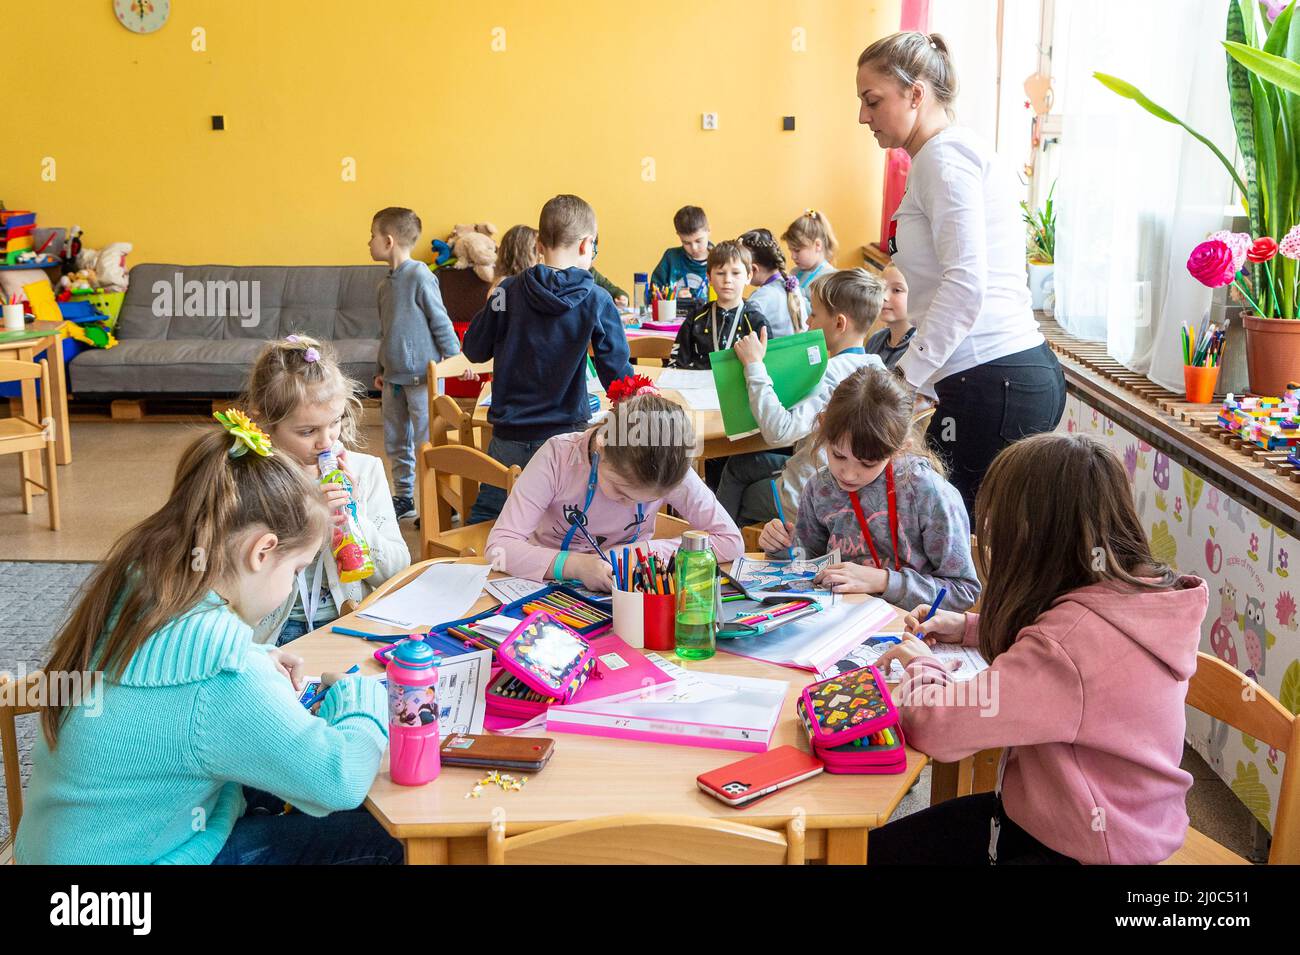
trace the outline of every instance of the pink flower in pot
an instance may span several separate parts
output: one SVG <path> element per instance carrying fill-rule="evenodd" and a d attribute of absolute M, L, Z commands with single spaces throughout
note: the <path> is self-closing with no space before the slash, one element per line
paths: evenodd
<path fill-rule="evenodd" d="M 1285 257 L 1295 260 L 1300 260 L 1300 225 L 1295 225 L 1288 231 L 1279 244 L 1278 251 Z"/>
<path fill-rule="evenodd" d="M 1252 237 L 1247 233 L 1235 233 L 1225 230 L 1221 230 L 1210 235 L 1208 241 L 1220 240 L 1231 249 L 1234 275 L 1243 268 L 1252 245 Z"/>
<path fill-rule="evenodd" d="M 1221 239 L 1209 239 L 1194 248 L 1187 262 L 1187 269 L 1194 279 L 1211 288 L 1219 288 L 1233 283 L 1237 270 L 1233 250 Z"/>

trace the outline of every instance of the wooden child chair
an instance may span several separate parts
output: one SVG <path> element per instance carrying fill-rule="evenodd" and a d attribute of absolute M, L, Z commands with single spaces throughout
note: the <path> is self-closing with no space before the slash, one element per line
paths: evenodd
<path fill-rule="evenodd" d="M 421 558 L 444 556 L 483 556 L 494 521 L 467 524 L 470 511 L 477 497 L 481 483 L 502 488 L 508 496 L 521 472 L 518 466 L 508 468 L 478 449 L 458 444 L 450 444 L 438 447 L 425 443 L 417 455 L 417 493 L 422 521 L 420 530 Z M 460 515 L 462 526 L 453 529 L 450 515 L 453 509 Z"/>
<path fill-rule="evenodd" d="M 543 865 L 583 864 L 754 865 L 803 865 L 805 853 L 803 821 L 793 818 L 786 823 L 784 834 L 734 821 L 667 814 L 630 814 L 577 821 L 548 827 L 507 838 L 502 825 L 493 825 L 487 836 L 487 852 L 489 865 L 520 864 Z"/>
<path fill-rule="evenodd" d="M 1300 864 L 1300 769 L 1296 765 L 1300 747 L 1300 721 L 1269 693 L 1223 661 L 1205 652 L 1197 652 L 1197 670 L 1189 682 L 1186 704 L 1239 730 L 1285 756 L 1268 865 Z M 1246 860 L 1202 833 L 1189 827 L 1182 847 L 1164 863 L 1177 865 L 1250 864 Z M 1253 693 L 1243 693 L 1248 686 Z"/>
<path fill-rule="evenodd" d="M 40 382 L 40 421 L 51 423 L 48 430 L 39 423 L 20 416 L 0 419 L 0 454 L 18 454 L 23 498 L 23 514 L 32 514 L 33 488 L 44 491 L 48 499 L 50 529 L 60 530 L 60 522 L 50 377 L 48 361 L 44 359 L 39 363 L 5 359 L 0 361 L 0 382 L 36 380 Z M 33 463 L 43 463 L 43 483 L 35 479 L 31 472 Z M 44 452 L 34 456 L 29 452 Z"/>
<path fill-rule="evenodd" d="M 665 338 L 657 337 L 636 337 L 628 340 L 630 361 L 635 364 L 648 364 L 653 360 L 657 360 L 660 365 L 665 364 L 671 354 L 673 342 Z"/>
<path fill-rule="evenodd" d="M 13 864 L 13 843 L 23 812 L 22 786 L 17 744 L 16 717 L 39 712 L 40 707 L 33 705 L 19 705 L 18 701 L 24 699 L 41 698 L 36 692 L 21 693 L 21 686 L 6 674 L 0 674 L 0 761 L 3 765 L 9 821 L 10 836 L 0 845 L 0 865 Z M 27 675 L 22 682 L 33 688 L 43 676 L 39 671 Z"/>

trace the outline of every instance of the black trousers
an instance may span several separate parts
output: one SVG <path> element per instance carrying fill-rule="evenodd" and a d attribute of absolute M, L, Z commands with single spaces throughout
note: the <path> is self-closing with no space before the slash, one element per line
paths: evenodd
<path fill-rule="evenodd" d="M 1039 346 L 977 366 L 938 381 L 934 386 L 939 404 L 926 433 L 930 444 L 950 466 L 949 480 L 959 490 L 973 521 L 976 493 L 991 462 L 1004 447 L 1024 437 L 1054 430 L 1063 415 L 1066 396 L 1064 376 L 1056 356 L 1045 342 Z"/>
<path fill-rule="evenodd" d="M 981 793 L 949 800 L 871 831 L 869 835 L 868 865 L 989 865 L 990 821 L 997 815 L 1000 829 L 997 846 L 997 865 L 1078 865 L 1076 861 L 1043 845 L 1006 816 L 996 793 Z"/>

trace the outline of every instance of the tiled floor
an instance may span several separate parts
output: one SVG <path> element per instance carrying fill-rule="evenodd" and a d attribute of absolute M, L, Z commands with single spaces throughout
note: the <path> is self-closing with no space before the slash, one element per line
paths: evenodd
<path fill-rule="evenodd" d="M 161 505 L 169 494 L 175 465 L 186 444 L 204 426 L 197 420 L 192 424 L 142 422 L 120 423 L 90 421 L 73 423 L 73 463 L 59 469 L 63 530 L 49 531 L 43 498 L 38 498 L 32 515 L 22 515 L 17 456 L 0 457 L 0 561 L 98 561 L 121 534 Z M 1187 801 L 1194 827 L 1248 858 L 1254 849 L 1255 822 L 1249 812 L 1195 752 L 1187 748 L 1182 765 L 1196 779 Z M 34 666 L 43 655 L 44 642 L 54 633 L 55 619 L 27 620 L 22 628 L 0 624 L 0 667 Z M 18 573 L 0 574 L 0 608 L 19 606 L 27 577 Z M 899 806 L 898 815 L 922 810 L 929 802 L 929 769 Z M 66 578 L 69 587 L 84 574 L 84 567 L 50 567 L 43 586 Z M 366 428 L 367 451 L 383 457 L 382 431 L 377 428 Z M 403 535 L 414 553 L 419 543 L 412 521 L 403 522 Z M 0 815 L 0 842 L 7 835 L 7 820 Z M 29 727 L 22 750 L 24 761 L 32 732 Z"/>

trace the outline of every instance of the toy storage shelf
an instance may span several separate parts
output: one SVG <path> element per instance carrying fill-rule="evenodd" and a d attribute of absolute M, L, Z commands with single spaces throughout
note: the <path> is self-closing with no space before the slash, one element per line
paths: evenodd
<path fill-rule="evenodd" d="M 1071 336 L 1057 324 L 1039 313 L 1040 329 L 1063 366 L 1068 391 L 1116 422 L 1167 453 L 1176 454 L 1183 464 L 1238 491 L 1261 506 L 1251 508 L 1293 534 L 1300 530 L 1300 471 L 1288 463 L 1286 451 L 1267 451 L 1222 427 L 1217 420 L 1220 403 L 1198 404 L 1187 402 L 1184 394 L 1169 391 L 1125 367 L 1107 355 L 1104 343 L 1087 341 Z"/>

